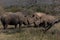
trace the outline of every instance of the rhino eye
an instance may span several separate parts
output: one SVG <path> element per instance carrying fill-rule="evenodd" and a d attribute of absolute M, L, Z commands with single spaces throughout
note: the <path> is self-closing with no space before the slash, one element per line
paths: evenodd
<path fill-rule="evenodd" d="M 26 17 L 26 16 L 25 15 L 25 17 Z"/>

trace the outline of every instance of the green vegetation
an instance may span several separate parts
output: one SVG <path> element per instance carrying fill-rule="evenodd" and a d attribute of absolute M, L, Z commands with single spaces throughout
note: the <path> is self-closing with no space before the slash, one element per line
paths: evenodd
<path fill-rule="evenodd" d="M 0 23 L 0 40 L 60 40 L 60 24 L 56 25 L 56 27 L 54 25 L 53 28 L 52 27 L 50 31 L 49 29 L 46 33 L 42 33 L 44 32 L 40 29 L 42 28 L 38 28 L 28 27 L 30 28 L 21 27 L 21 29 L 17 28 L 18 29 L 14 29 L 14 26 L 9 26 L 8 29 L 4 30 L 3 29 L 2 25 Z M 58 12 L 58 16 L 60 12 L 54 10 L 54 8 L 59 7 L 51 4 L 49 5 L 44 4 L 46 5 L 42 5 L 38 6 L 40 5 L 36 5 L 26 6 L 28 7 L 22 6 L 12 5 L 9 7 L 3 7 L 5 8 L 1 7 L 0 8 L 0 16 L 2 12 L 3 15 L 5 12 L 5 11 L 10 12 L 22 12 L 20 11 L 28 13 L 29 15 L 35 12 L 43 12 L 47 14 L 57 15 Z M 57 28 L 58 29 L 53 29 L 56 28 Z M 60 16 L 59 17 L 60 19 Z M 12 27 L 13 27 L 13 28 L 12 29 Z"/>
<path fill-rule="evenodd" d="M 54 16 L 57 12 L 58 14 L 60 13 L 55 10 L 53 10 L 57 7 L 59 7 L 52 4 L 49 5 L 47 4 L 42 5 L 44 4 L 40 5 L 42 6 L 37 5 L 25 6 L 27 7 L 23 6 L 12 5 L 8 7 L 5 7 L 5 11 L 14 12 L 27 11 L 30 13 L 33 12 L 43 12 L 49 14 L 53 14 Z"/>

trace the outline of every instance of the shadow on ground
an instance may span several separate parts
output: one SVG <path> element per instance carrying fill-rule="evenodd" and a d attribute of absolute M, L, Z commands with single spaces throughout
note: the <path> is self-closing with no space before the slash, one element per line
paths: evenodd
<path fill-rule="evenodd" d="M 0 33 L 12 34 L 16 33 L 20 33 L 21 30 L 18 28 L 14 29 L 12 26 L 12 28 L 8 28 L 6 29 L 0 28 Z"/>

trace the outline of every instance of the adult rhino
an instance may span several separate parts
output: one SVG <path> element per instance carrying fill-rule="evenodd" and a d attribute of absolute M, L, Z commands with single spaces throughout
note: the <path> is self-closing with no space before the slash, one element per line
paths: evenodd
<path fill-rule="evenodd" d="M 42 13 L 36 13 L 32 16 L 37 16 L 38 20 L 34 22 L 35 26 L 39 26 L 45 28 L 45 31 L 49 30 L 53 25 L 60 22 L 60 18 L 59 20 L 57 17 L 50 15 L 49 15 Z"/>
<path fill-rule="evenodd" d="M 15 29 L 17 26 L 17 24 L 19 24 L 19 28 L 23 22 L 24 18 L 25 14 L 24 16 L 21 12 L 11 13 L 13 12 L 6 12 L 5 14 L 1 15 L 1 22 L 4 28 L 5 29 L 6 29 L 8 25 L 15 25 Z"/>

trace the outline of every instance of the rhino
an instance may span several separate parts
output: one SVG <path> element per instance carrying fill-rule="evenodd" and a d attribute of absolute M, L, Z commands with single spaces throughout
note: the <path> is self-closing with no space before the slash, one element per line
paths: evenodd
<path fill-rule="evenodd" d="M 5 29 L 6 29 L 8 25 L 14 25 L 16 29 L 18 23 L 20 28 L 21 24 L 23 24 L 24 23 L 25 25 L 24 20 L 23 22 L 24 18 L 25 15 L 24 15 L 20 12 L 13 13 L 9 12 L 11 13 L 7 12 L 6 14 L 1 15 L 1 22 L 4 28 Z"/>
<path fill-rule="evenodd" d="M 34 22 L 35 26 L 39 27 L 37 26 L 45 28 L 45 31 L 49 30 L 53 25 L 60 22 L 60 19 L 59 19 L 55 16 L 50 15 L 42 13 L 36 13 L 32 16 L 37 16 L 38 20 L 37 20 Z"/>

